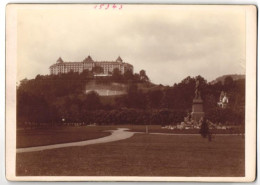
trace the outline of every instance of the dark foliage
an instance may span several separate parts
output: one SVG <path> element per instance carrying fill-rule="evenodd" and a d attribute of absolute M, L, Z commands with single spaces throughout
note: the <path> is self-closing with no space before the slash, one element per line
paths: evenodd
<path fill-rule="evenodd" d="M 56 75 L 37 75 L 35 79 L 29 80 L 22 80 L 20 84 L 17 88 L 17 115 L 18 123 L 31 122 L 47 123 L 60 122 L 71 122 L 69 121 L 90 123 L 107 124 L 172 124 L 183 121 L 187 111 L 191 111 L 192 103 L 194 96 L 195 82 L 195 78 L 187 77 L 179 83 L 170 87 L 153 85 L 149 80 L 144 70 L 141 70 L 139 74 L 133 74 L 130 70 L 122 75 L 119 70 L 115 69 L 110 77 L 95 77 L 93 71 L 86 70 L 82 73 L 71 73 Z M 200 82 L 201 94 L 204 101 L 204 110 L 209 120 L 216 123 L 239 124 L 244 124 L 245 104 L 245 80 L 243 79 L 233 81 L 227 78 L 224 83 L 208 84 L 204 78 L 197 76 Z M 114 82 L 126 84 L 127 88 L 127 94 L 115 97 L 109 103 L 103 103 L 102 98 L 95 92 L 85 93 L 86 85 L 93 80 L 97 83 L 109 84 Z M 229 103 L 226 109 L 218 108 L 217 103 L 222 90 L 225 90 L 229 99 Z"/>

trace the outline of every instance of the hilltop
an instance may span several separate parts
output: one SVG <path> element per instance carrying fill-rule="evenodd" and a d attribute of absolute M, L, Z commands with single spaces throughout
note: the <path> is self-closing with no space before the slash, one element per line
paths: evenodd
<path fill-rule="evenodd" d="M 227 74 L 229 75 L 225 75 L 221 76 L 210 82 L 210 84 L 215 84 L 219 82 L 221 82 L 223 85 L 226 77 L 231 77 L 233 80 L 234 81 L 241 79 L 245 79 L 245 75 L 233 74 Z"/>

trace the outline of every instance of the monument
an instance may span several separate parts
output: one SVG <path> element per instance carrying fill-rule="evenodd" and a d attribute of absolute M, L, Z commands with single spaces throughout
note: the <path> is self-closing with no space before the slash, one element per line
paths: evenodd
<path fill-rule="evenodd" d="M 204 114 L 203 107 L 203 101 L 201 97 L 200 87 L 200 83 L 197 77 L 196 79 L 195 96 L 193 100 L 191 116 L 193 121 L 198 123 L 200 121 L 201 117 L 203 117 L 205 113 Z"/>

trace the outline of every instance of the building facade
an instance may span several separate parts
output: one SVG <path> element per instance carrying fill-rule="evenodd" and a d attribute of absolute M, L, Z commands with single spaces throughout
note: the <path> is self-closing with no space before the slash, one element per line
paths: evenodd
<path fill-rule="evenodd" d="M 101 67 L 103 68 L 103 72 L 98 75 L 105 76 L 110 76 L 116 68 L 123 74 L 127 71 L 132 71 L 133 73 L 133 67 L 131 64 L 123 62 L 123 61 L 120 56 L 115 60 L 117 61 L 93 61 L 91 57 L 89 56 L 82 61 L 83 62 L 64 62 L 60 57 L 56 62 L 56 63 L 50 66 L 50 74 L 56 75 L 59 74 L 71 72 L 76 72 L 81 73 L 85 70 L 93 71 L 91 70 L 96 67 Z"/>

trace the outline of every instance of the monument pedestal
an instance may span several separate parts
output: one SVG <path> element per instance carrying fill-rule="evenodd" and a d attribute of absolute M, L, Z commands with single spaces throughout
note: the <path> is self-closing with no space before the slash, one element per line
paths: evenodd
<path fill-rule="evenodd" d="M 205 114 L 203 110 L 203 101 L 200 97 L 199 99 L 193 99 L 192 111 L 191 116 L 194 121 L 198 123 L 200 121 L 201 117 L 203 117 Z"/>

